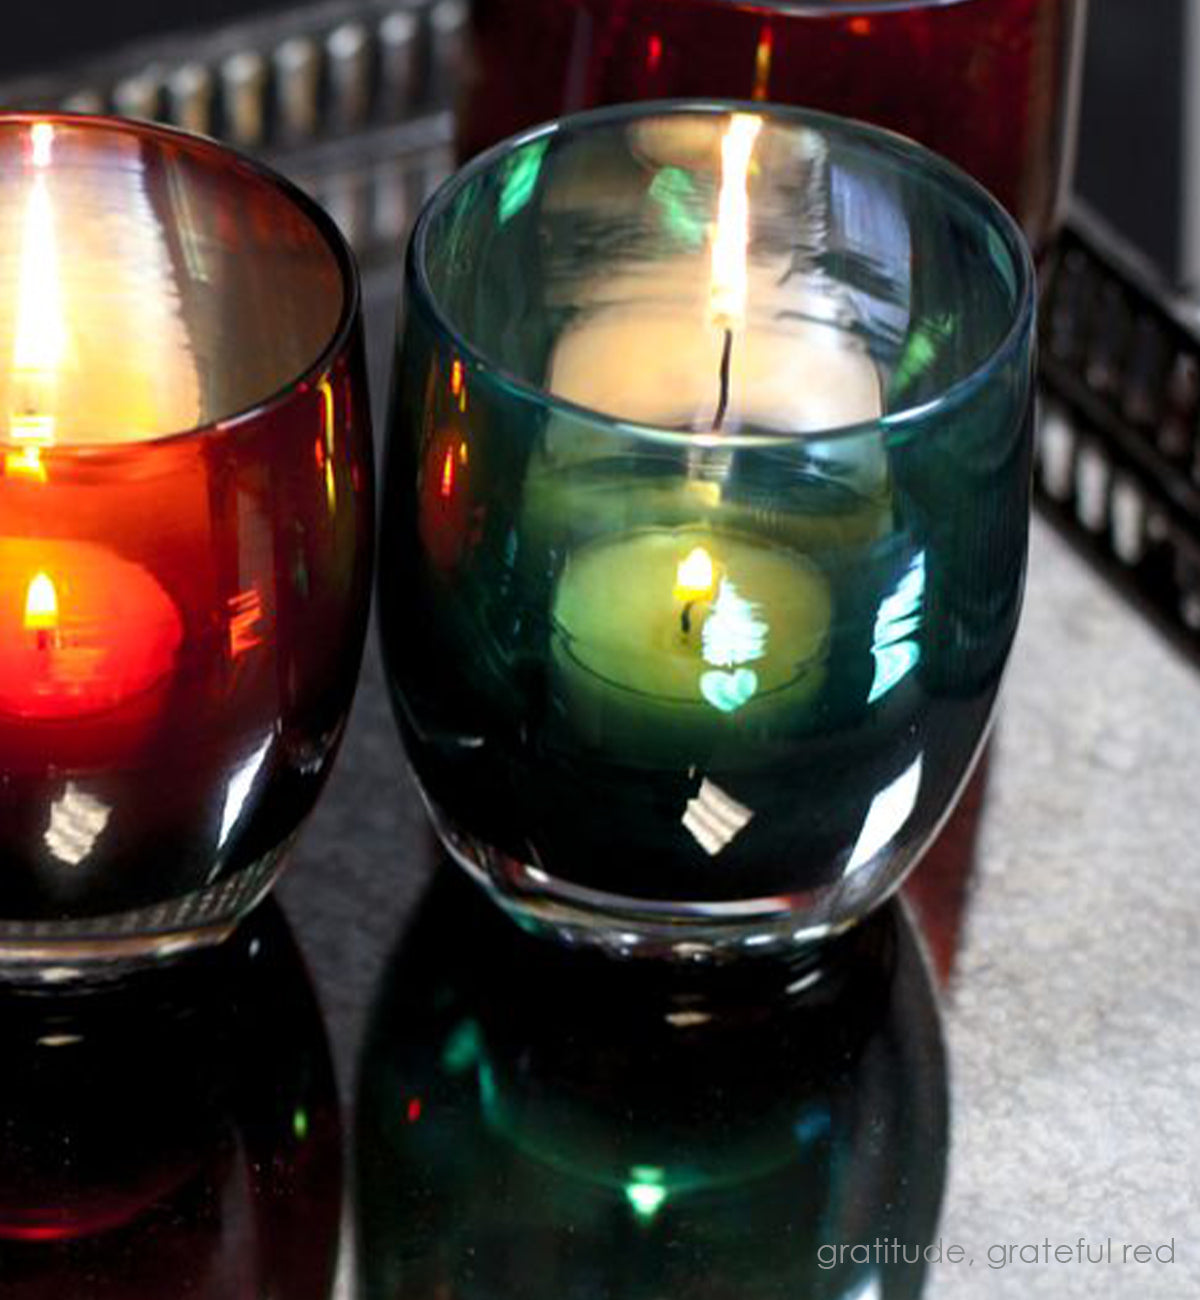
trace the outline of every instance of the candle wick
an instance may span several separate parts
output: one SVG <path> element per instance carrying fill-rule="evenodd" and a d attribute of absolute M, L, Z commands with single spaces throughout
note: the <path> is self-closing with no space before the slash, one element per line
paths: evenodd
<path fill-rule="evenodd" d="M 711 431 L 716 432 L 722 428 L 728 405 L 729 396 L 731 356 L 733 337 L 731 329 L 725 328 L 719 372 L 719 397 Z"/>
<path fill-rule="evenodd" d="M 690 600 L 684 603 L 680 621 L 682 634 L 686 637 L 690 636 L 691 628 L 691 611 L 694 601 Z"/>

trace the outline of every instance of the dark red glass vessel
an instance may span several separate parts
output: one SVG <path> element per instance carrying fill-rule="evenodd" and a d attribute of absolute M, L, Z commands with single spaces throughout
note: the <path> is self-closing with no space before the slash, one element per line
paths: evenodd
<path fill-rule="evenodd" d="M 329 218 L 286 182 L 211 142 L 145 124 L 85 118 L 0 117 L 0 798 L 0 970 L 37 969 L 161 953 L 223 936 L 271 884 L 285 848 L 320 791 L 347 716 L 361 654 L 368 605 L 373 483 L 357 279 L 351 255 Z"/>
<path fill-rule="evenodd" d="M 773 100 L 838 112 L 901 131 L 954 160 L 977 177 L 1020 219 L 1036 250 L 1052 228 L 1069 157 L 1084 0 L 759 0 L 475 0 L 473 11 L 474 56 L 460 114 L 460 149 L 464 156 L 534 123 L 594 105 L 679 96 Z"/>

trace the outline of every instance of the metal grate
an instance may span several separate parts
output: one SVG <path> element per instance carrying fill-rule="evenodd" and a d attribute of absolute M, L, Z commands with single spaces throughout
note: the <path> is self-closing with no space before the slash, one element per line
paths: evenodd
<path fill-rule="evenodd" d="M 266 160 L 299 183 L 330 211 L 364 261 L 394 259 L 417 207 L 448 172 L 451 164 L 449 101 L 461 75 L 467 17 L 466 0 L 411 0 L 407 3 L 344 2 L 304 7 L 194 35 L 179 33 L 105 55 L 69 73 L 50 73 L 11 82 L 0 88 L 0 103 L 9 108 L 104 112 L 159 121 L 217 137 Z"/>
<path fill-rule="evenodd" d="M 459 76 L 467 19 L 466 0 L 414 0 L 367 3 L 344 1 L 304 7 L 198 34 L 178 33 L 103 56 L 66 76 L 54 72 L 9 83 L 1 94 L 5 106 L 111 113 L 170 122 L 189 130 L 215 135 L 246 149 L 272 149 L 360 131 L 375 123 L 404 120 L 444 107 Z"/>
<path fill-rule="evenodd" d="M 1139 258 L 1084 212 L 1076 213 L 1056 249 L 1045 278 L 1041 322 L 1041 370 L 1043 397 L 1035 480 L 1039 504 L 1082 550 L 1191 654 L 1200 656 L 1200 330 L 1193 310 L 1171 296 Z"/>

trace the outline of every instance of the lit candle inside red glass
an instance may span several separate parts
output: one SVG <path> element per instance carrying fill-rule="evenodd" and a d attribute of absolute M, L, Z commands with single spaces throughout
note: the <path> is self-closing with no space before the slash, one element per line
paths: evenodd
<path fill-rule="evenodd" d="M 171 671 L 183 634 L 179 612 L 159 583 L 143 568 L 94 543 L 56 537 L 0 536 L 0 712 L 31 720 L 63 720 L 112 710 L 155 685 Z M 29 129 L 30 182 L 24 205 L 20 242 L 18 294 L 12 343 L 8 438 L 13 448 L 4 455 L 3 474 L 23 483 L 34 498 L 30 503 L 48 527 L 64 527 L 57 513 L 48 457 L 60 433 L 60 374 L 82 345 L 72 337 L 71 313 L 61 274 L 54 207 L 46 175 L 53 158 L 54 126 L 36 121 Z M 86 331 L 87 319 L 75 323 Z"/>
<path fill-rule="evenodd" d="M 110 710 L 154 686 L 173 669 L 182 635 L 180 614 L 160 585 L 142 568 L 89 543 L 0 538 L 0 711 L 31 720 L 65 719 Z"/>

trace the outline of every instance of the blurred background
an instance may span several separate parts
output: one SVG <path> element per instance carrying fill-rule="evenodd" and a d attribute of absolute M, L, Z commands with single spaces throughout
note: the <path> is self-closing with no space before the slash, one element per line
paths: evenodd
<path fill-rule="evenodd" d="M 318 4 L 290 4 L 275 0 L 194 0 L 166 5 L 147 0 L 41 5 L 21 0 L 7 20 L 7 38 L 0 46 L 0 97 L 7 108 L 64 106 L 156 117 L 227 138 L 265 154 L 323 194 L 360 246 L 395 245 L 401 195 L 348 194 L 346 156 L 322 155 L 320 143 L 351 137 L 378 161 L 395 160 L 397 146 L 437 145 L 450 131 L 444 116 L 458 86 L 468 13 L 465 0 L 347 0 Z M 1091 0 L 1075 192 L 1152 261 L 1171 285 L 1200 284 L 1200 205 L 1190 202 L 1200 184 L 1190 142 L 1200 130 L 1200 96 L 1189 73 L 1200 59 L 1200 6 L 1193 0 L 1154 0 L 1152 17 L 1144 0 Z M 387 150 L 363 135 L 403 123 L 411 128 Z M 386 173 L 378 183 L 386 190 L 393 182 Z M 371 228 L 372 206 L 381 224 Z"/>

